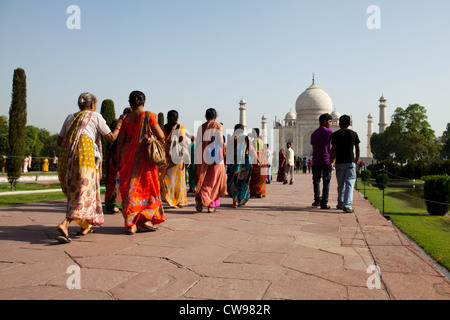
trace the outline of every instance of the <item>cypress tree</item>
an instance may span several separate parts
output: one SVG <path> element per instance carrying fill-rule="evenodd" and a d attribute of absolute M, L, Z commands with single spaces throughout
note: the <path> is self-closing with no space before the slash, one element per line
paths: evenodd
<path fill-rule="evenodd" d="M 113 100 L 107 99 L 103 101 L 101 107 L 101 114 L 104 118 L 105 119 L 108 126 L 113 130 L 115 128 L 111 128 L 112 123 L 116 118 L 115 108 Z"/>
<path fill-rule="evenodd" d="M 115 108 L 113 100 L 109 99 L 105 99 L 102 103 L 100 112 L 103 117 L 105 120 L 107 125 L 110 127 L 111 131 L 115 129 L 111 126 L 116 118 Z M 104 185 L 106 182 L 109 165 L 108 164 L 105 160 L 106 156 L 106 148 L 107 142 L 105 137 L 101 137 L 103 146 L 102 151 L 103 156 L 102 173 L 102 177 L 101 181 Z"/>
<path fill-rule="evenodd" d="M 163 128 L 165 120 L 164 117 L 164 113 L 160 112 L 158 115 L 158 123 L 161 128 Z"/>
<path fill-rule="evenodd" d="M 9 115 L 9 156 L 7 160 L 7 168 L 8 180 L 11 185 L 11 191 L 13 191 L 18 179 L 20 178 L 24 161 L 25 145 L 25 131 L 27 120 L 27 105 L 26 101 L 27 97 L 26 78 L 25 70 L 19 68 L 14 71 L 12 91 L 12 100 Z"/>

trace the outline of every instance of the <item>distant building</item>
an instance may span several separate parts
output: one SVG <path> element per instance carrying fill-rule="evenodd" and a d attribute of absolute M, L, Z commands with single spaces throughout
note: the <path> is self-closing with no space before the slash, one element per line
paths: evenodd
<path fill-rule="evenodd" d="M 291 143 L 296 156 L 305 157 L 312 157 L 312 146 L 310 142 L 312 133 L 319 127 L 319 117 L 323 114 L 328 113 L 332 115 L 333 121 L 331 129 L 335 131 L 339 130 L 339 119 L 342 115 L 337 111 L 333 109 L 333 103 L 331 98 L 326 92 L 316 85 L 314 77 L 313 82 L 311 86 L 304 91 L 297 99 L 295 107 L 295 112 L 291 110 L 286 115 L 283 123 L 275 118 L 274 129 L 278 130 L 279 142 L 279 147 L 285 149 L 287 141 Z"/>

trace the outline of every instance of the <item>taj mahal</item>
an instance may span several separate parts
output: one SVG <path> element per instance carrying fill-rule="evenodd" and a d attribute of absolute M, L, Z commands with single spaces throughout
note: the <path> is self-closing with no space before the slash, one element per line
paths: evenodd
<path fill-rule="evenodd" d="M 335 131 L 339 130 L 339 119 L 341 115 L 337 110 L 333 109 L 333 102 L 329 95 L 316 84 L 313 76 L 313 84 L 305 90 L 298 98 L 295 105 L 295 112 L 291 111 L 287 113 L 283 120 L 279 120 L 275 117 L 274 125 L 274 129 L 278 130 L 279 139 L 278 139 L 280 148 L 285 148 L 286 143 L 290 142 L 295 152 L 296 156 L 304 157 L 311 157 L 312 153 L 312 147 L 310 143 L 311 135 L 319 126 L 319 118 L 321 114 L 328 113 L 333 117 L 331 130 Z"/>
<path fill-rule="evenodd" d="M 333 102 L 330 96 L 322 89 L 317 84 L 313 74 L 312 84 L 297 98 L 295 105 L 295 111 L 290 110 L 283 119 L 279 119 L 275 118 L 273 125 L 272 150 L 275 156 L 274 160 L 278 158 L 278 149 L 286 149 L 286 144 L 290 142 L 294 151 L 296 156 L 310 158 L 312 155 L 312 146 L 310 143 L 311 135 L 319 126 L 319 118 L 321 114 L 328 113 L 333 117 L 331 129 L 335 131 L 339 130 L 339 119 L 341 115 L 333 106 Z M 386 99 L 383 95 L 380 99 L 380 112 L 379 133 L 383 133 L 387 127 L 386 116 Z M 244 125 L 247 130 L 246 121 L 246 102 L 243 98 L 239 103 L 240 116 L 239 123 Z M 268 143 L 267 118 L 264 114 L 262 117 L 261 136 L 265 143 Z M 368 124 L 367 141 L 369 141 L 373 133 L 373 117 L 371 113 L 368 116 Z M 368 160 L 373 159 L 370 147 L 370 142 L 367 146 L 366 158 L 363 150 L 361 150 L 361 157 Z M 348 115 L 352 118 L 350 128 L 352 128 L 353 124 L 352 115 Z"/>

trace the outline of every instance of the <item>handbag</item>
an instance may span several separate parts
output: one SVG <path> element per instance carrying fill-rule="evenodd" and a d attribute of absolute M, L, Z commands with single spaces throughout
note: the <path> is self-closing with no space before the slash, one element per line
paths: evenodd
<path fill-rule="evenodd" d="M 158 140 L 152 131 L 148 120 L 150 116 L 148 112 L 145 117 L 145 122 L 146 128 L 147 138 L 145 142 L 145 152 L 147 156 L 148 163 L 155 165 L 160 166 L 166 165 L 166 155 L 164 145 L 161 141 Z"/>
<path fill-rule="evenodd" d="M 173 136 L 174 132 L 179 130 L 181 126 L 179 124 L 173 128 L 171 134 L 170 133 L 171 139 L 169 149 L 169 154 L 171 158 L 174 157 L 178 157 L 178 159 L 183 159 L 184 155 L 184 150 L 182 146 L 180 144 L 178 135 Z M 180 164 L 181 162 L 180 163 L 176 163 L 176 164 Z"/>

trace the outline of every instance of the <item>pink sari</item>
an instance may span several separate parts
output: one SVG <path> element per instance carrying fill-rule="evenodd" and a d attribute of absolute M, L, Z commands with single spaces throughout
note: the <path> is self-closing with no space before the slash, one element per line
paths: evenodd
<path fill-rule="evenodd" d="M 216 207 L 220 205 L 220 196 L 224 196 L 227 195 L 227 181 L 224 162 L 224 151 L 223 153 L 224 144 L 221 124 L 215 121 L 211 121 L 206 123 L 205 123 L 199 128 L 197 137 L 203 137 L 202 141 L 198 141 L 195 157 L 195 177 L 197 185 L 196 199 L 196 203 L 201 203 L 205 206 L 210 207 Z M 220 152 L 220 156 L 214 157 L 216 159 L 223 159 L 220 161 L 212 161 L 212 158 L 208 156 L 210 155 L 213 149 L 216 150 L 213 152 Z M 213 137 L 217 140 L 216 148 L 214 148 L 214 142 Z"/>

